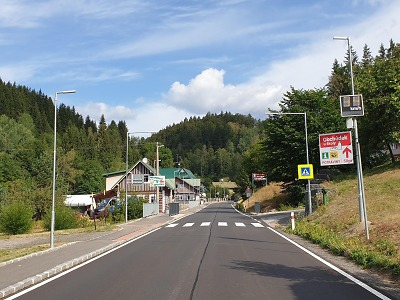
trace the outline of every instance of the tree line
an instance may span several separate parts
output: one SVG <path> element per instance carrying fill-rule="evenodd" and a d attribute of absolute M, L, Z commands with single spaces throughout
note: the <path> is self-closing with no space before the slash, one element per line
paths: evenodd
<path fill-rule="evenodd" d="M 129 136 L 129 165 L 146 156 L 152 166 L 156 158 L 156 141 L 165 145 L 160 148 L 160 167 L 182 166 L 189 169 L 202 179 L 207 188 L 212 181 L 229 180 L 238 182 L 242 195 L 251 182 L 251 173 L 267 173 L 269 181 L 281 181 L 287 184 L 303 184 L 296 180 L 297 165 L 305 162 L 305 150 L 304 121 L 301 116 L 285 115 L 270 116 L 263 120 L 258 120 L 249 115 L 233 114 L 229 112 L 209 113 L 203 117 L 193 117 L 167 127 L 147 139 Z M 41 92 L 0 80 L 0 201 L 4 203 L 13 199 L 32 203 L 39 218 L 43 215 L 51 200 L 54 106 L 52 99 Z M 57 200 L 61 201 L 62 195 L 96 193 L 104 189 L 103 173 L 125 169 L 127 129 L 125 121 L 106 121 L 103 115 L 97 123 L 88 116 L 84 118 L 71 107 L 61 104 L 57 109 Z M 381 46 L 377 55 L 373 56 L 368 46 L 364 46 L 361 59 L 352 48 L 355 91 L 364 96 L 365 116 L 358 118 L 363 167 L 374 167 L 389 158 L 382 151 L 391 143 L 399 141 L 400 111 L 400 46 L 391 40 L 388 48 Z M 347 131 L 344 118 L 340 116 L 339 96 L 351 94 L 351 84 L 349 70 L 349 52 L 342 63 L 334 60 L 330 79 L 324 87 L 307 90 L 292 88 L 284 94 L 277 112 L 307 112 L 307 118 L 310 161 L 319 172 L 319 154 L 318 135 L 324 133 Z M 341 166 L 334 168 L 344 172 L 354 172 L 354 166 Z M 301 201 L 299 195 L 294 201 Z"/>

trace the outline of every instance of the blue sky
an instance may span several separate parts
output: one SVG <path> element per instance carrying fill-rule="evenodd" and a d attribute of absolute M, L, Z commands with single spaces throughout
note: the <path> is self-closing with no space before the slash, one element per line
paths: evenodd
<path fill-rule="evenodd" d="M 24 85 L 53 97 L 56 91 L 75 89 L 78 93 L 58 96 L 58 101 L 74 107 L 84 118 L 88 115 L 97 122 L 104 113 L 107 122 L 125 120 L 130 131 L 157 131 L 191 116 L 203 116 L 208 112 L 217 113 L 224 111 L 251 115 L 264 120 L 267 108 L 276 108 L 284 92 L 293 86 L 299 90 L 325 86 L 335 57 L 342 63 L 347 47 L 346 41 L 333 41 L 332 36 L 350 36 L 353 46 L 360 56 L 365 43 L 375 56 L 381 43 L 387 47 L 391 38 L 400 43 L 400 1 L 386 0 L 218 0 L 188 0 L 184 1 L 148 0 L 0 0 L 0 76 L 2 80 Z"/>

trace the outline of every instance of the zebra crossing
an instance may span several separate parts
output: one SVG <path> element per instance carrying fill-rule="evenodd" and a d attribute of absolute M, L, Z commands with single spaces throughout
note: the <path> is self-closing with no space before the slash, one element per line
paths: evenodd
<path fill-rule="evenodd" d="M 265 226 L 262 224 L 257 222 L 253 222 L 249 224 L 247 224 L 240 222 L 236 222 L 229 224 L 227 223 L 229 222 L 216 222 L 217 227 L 226 227 L 230 226 L 241 227 L 245 227 L 249 226 L 250 227 L 262 228 Z M 213 222 L 207 222 L 195 223 L 189 222 L 187 223 L 171 223 L 165 226 L 166 228 L 185 227 L 183 228 L 198 226 L 203 227 L 207 227 L 212 226 Z"/>

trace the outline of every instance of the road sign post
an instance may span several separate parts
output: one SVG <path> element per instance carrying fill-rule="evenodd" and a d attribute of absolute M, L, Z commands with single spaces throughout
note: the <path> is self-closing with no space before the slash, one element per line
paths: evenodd
<path fill-rule="evenodd" d="M 301 179 L 312 179 L 314 178 L 313 165 L 311 164 L 300 164 L 302 165 L 298 165 L 298 178 Z"/>

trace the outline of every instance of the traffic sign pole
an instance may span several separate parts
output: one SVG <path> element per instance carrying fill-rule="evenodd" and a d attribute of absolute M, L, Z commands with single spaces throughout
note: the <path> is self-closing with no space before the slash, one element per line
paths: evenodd
<path fill-rule="evenodd" d="M 366 235 L 366 239 L 369 240 L 369 233 L 367 217 L 366 208 L 364 188 L 361 159 L 360 151 L 360 147 L 358 137 L 358 131 L 357 120 L 353 114 L 353 120 L 355 136 L 356 152 L 357 166 L 358 182 L 359 200 L 360 218 L 361 222 L 364 220 Z M 334 39 L 342 40 L 346 40 L 347 42 L 349 57 L 349 61 L 351 81 L 352 94 L 353 98 L 355 96 L 354 84 L 353 69 L 352 65 L 353 63 L 353 59 L 352 50 L 350 44 L 350 37 L 334 37 Z M 360 98 L 361 102 L 359 103 L 363 106 L 362 101 L 362 96 Z M 362 106 L 361 109 L 363 113 L 363 107 Z M 342 99 L 341 102 L 341 108 L 342 106 Z M 343 109 L 342 111 L 342 117 L 343 115 Z"/>

